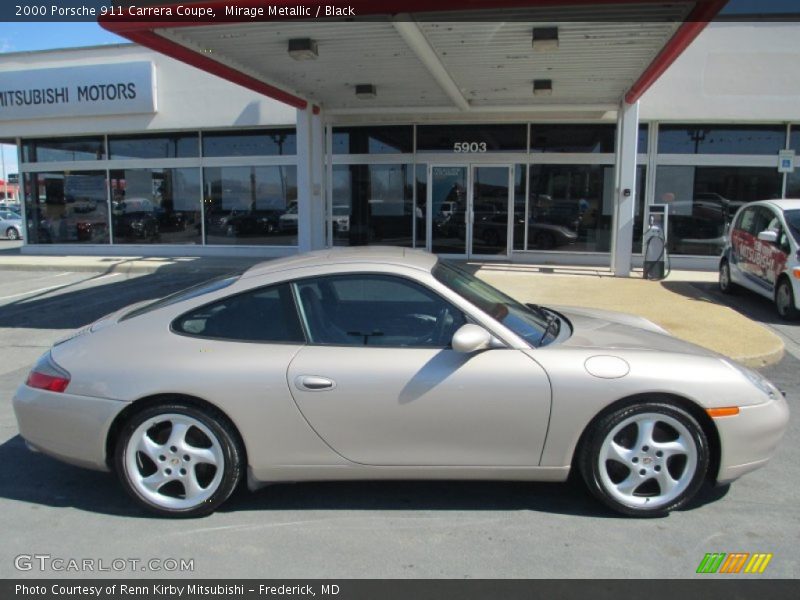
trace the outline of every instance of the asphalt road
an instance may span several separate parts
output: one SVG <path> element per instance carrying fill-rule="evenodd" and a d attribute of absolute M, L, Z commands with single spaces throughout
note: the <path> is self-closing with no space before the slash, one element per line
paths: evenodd
<path fill-rule="evenodd" d="M 113 559 L 194 559 L 194 577 L 332 577 L 429 578 L 692 577 L 705 552 L 771 552 L 775 555 L 763 577 L 800 577 L 797 550 L 800 537 L 800 509 L 797 502 L 800 477 L 800 427 L 797 406 L 800 395 L 800 362 L 791 356 L 764 372 L 787 392 L 793 411 L 789 433 L 769 465 L 726 488 L 707 489 L 693 506 L 662 519 L 631 520 L 607 512 L 577 484 L 441 482 L 311 483 L 272 486 L 255 493 L 240 492 L 217 513 L 201 520 L 168 520 L 152 518 L 135 507 L 111 475 L 78 469 L 28 451 L 19 437 L 9 400 L 36 358 L 66 330 L 81 326 L 123 305 L 189 285 L 203 276 L 168 272 L 140 276 L 0 271 L 0 540 L 0 577 L 82 576 L 78 573 L 14 569 L 15 556 L 37 554 L 66 559 L 102 559 L 108 567 Z M 140 568 L 124 576 L 187 576 L 181 573 L 143 572 Z"/>

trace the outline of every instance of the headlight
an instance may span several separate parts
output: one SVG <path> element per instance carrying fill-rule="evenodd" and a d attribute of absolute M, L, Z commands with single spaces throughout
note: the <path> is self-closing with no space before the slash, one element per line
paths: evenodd
<path fill-rule="evenodd" d="M 722 360 L 726 365 L 745 376 L 751 383 L 771 399 L 777 399 L 782 393 L 771 382 L 755 370 L 736 364 L 726 360 Z"/>

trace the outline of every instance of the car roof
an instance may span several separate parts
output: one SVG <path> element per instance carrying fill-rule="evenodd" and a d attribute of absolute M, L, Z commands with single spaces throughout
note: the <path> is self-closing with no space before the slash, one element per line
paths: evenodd
<path fill-rule="evenodd" d="M 282 271 L 308 267 L 337 265 L 355 263 L 389 264 L 408 267 L 430 272 L 439 258 L 432 253 L 408 248 L 384 246 L 361 246 L 359 247 L 343 247 L 314 251 L 260 263 L 250 268 L 243 274 L 242 278 L 256 277 Z"/>
<path fill-rule="evenodd" d="M 757 204 L 768 205 L 772 206 L 782 211 L 796 209 L 800 209 L 800 199 L 772 199 L 770 200 L 759 201 Z"/>

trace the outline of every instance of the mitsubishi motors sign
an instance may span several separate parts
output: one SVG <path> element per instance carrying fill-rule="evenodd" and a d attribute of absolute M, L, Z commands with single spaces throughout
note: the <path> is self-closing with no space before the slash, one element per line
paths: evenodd
<path fill-rule="evenodd" d="M 152 62 L 138 61 L 121 63 L 0 72 L 0 121 L 59 117 L 156 113 L 155 70 Z"/>

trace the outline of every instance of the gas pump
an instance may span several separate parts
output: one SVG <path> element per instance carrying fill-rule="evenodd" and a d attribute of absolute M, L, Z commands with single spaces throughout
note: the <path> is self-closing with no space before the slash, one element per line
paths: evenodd
<path fill-rule="evenodd" d="M 649 225 L 644 234 L 643 241 L 644 254 L 643 273 L 644 278 L 650 280 L 663 280 L 669 273 L 669 258 L 667 248 L 668 204 L 654 204 L 649 206 Z"/>

